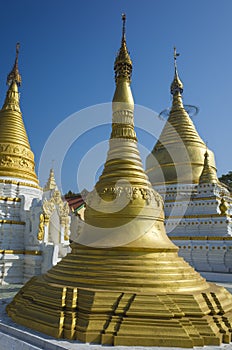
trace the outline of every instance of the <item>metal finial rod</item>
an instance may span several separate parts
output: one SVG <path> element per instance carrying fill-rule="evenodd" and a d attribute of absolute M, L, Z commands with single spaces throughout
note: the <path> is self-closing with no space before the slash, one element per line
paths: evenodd
<path fill-rule="evenodd" d="M 16 57 L 18 57 L 20 47 L 20 43 L 18 42 L 17 41 L 16 48 Z"/>
<path fill-rule="evenodd" d="M 126 14 L 123 13 L 122 16 L 123 25 L 122 28 L 122 39 L 125 39 L 125 26 L 126 18 Z"/>
<path fill-rule="evenodd" d="M 7 83 L 9 86 L 11 85 L 13 81 L 17 83 L 18 86 L 22 85 L 21 84 L 21 77 L 18 68 L 18 57 L 20 45 L 19 42 L 16 45 L 16 55 L 14 65 L 10 73 L 8 74 L 7 79 Z"/>
<path fill-rule="evenodd" d="M 176 60 L 177 62 L 177 57 L 180 56 L 180 53 L 177 53 L 176 48 L 174 45 L 174 63 L 175 69 L 177 69 L 177 65 Z"/>

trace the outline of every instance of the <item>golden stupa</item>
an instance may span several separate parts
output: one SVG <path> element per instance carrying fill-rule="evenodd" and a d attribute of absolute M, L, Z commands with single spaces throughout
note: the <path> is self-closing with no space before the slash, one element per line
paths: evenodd
<path fill-rule="evenodd" d="M 30 185 L 38 186 L 38 180 L 35 171 L 34 155 L 31 150 L 27 135 L 23 121 L 19 103 L 19 96 L 18 87 L 21 83 L 21 77 L 18 68 L 18 62 L 19 44 L 16 45 L 16 59 L 12 70 L 7 77 L 7 82 L 9 86 L 3 106 L 0 112 L 0 182 L 9 181 L 16 181 L 16 183 L 22 182 Z"/>
<path fill-rule="evenodd" d="M 127 49 L 125 35 L 125 15 L 123 15 L 123 28 L 122 43 L 114 65 L 115 72 L 116 88 L 113 100 L 113 115 L 112 130 L 107 158 L 103 172 L 93 191 L 88 195 L 84 227 L 76 242 L 71 243 L 72 251 L 58 264 L 42 276 L 33 278 L 24 286 L 7 307 L 7 313 L 15 322 L 57 338 L 64 338 L 99 344 L 182 347 L 192 347 L 231 341 L 232 319 L 232 295 L 223 288 L 207 282 L 178 255 L 178 249 L 165 234 L 163 204 L 162 199 L 153 189 L 143 169 L 137 146 L 133 115 L 134 104 L 130 86 L 132 63 Z"/>
<path fill-rule="evenodd" d="M 202 172 L 199 178 L 199 184 L 206 184 L 213 183 L 215 184 L 219 182 L 216 171 L 215 167 L 212 167 L 209 163 L 209 155 L 207 149 L 204 155 L 204 164 Z"/>
<path fill-rule="evenodd" d="M 146 171 L 153 186 L 181 183 L 182 184 L 186 183 L 187 184 L 198 183 L 204 164 L 204 156 L 206 148 L 206 145 L 197 132 L 193 123 L 183 104 L 182 98 L 183 88 L 183 84 L 179 77 L 177 69 L 177 64 L 176 60 L 178 55 L 174 47 L 174 78 L 170 88 L 173 99 L 172 105 L 168 119 L 154 148 L 150 155 L 147 157 Z M 216 172 L 216 168 L 215 164 L 214 155 L 212 151 L 208 149 L 208 162 L 210 167 Z"/>

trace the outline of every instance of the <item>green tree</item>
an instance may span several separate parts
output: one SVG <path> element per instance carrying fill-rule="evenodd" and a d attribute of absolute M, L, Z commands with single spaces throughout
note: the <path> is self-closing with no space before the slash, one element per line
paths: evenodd
<path fill-rule="evenodd" d="M 72 197 L 78 195 L 78 194 L 73 192 L 70 190 L 65 194 L 65 198 Z"/>
<path fill-rule="evenodd" d="M 219 181 L 223 183 L 227 186 L 232 190 L 232 171 L 230 171 L 226 174 L 221 175 L 221 177 L 219 177 Z"/>

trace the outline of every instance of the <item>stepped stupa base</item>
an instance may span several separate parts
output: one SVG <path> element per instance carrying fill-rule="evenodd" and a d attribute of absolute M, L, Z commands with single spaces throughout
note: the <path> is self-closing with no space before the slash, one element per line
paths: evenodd
<path fill-rule="evenodd" d="M 175 253 L 142 253 L 143 262 L 138 260 L 138 253 L 134 252 L 136 259 L 128 259 L 126 267 L 122 256 L 127 256 L 125 251 L 116 250 L 114 256 L 118 255 L 118 260 L 113 262 L 112 250 L 100 255 L 98 249 L 83 249 L 78 256 L 71 253 L 45 275 L 33 278 L 24 286 L 7 307 L 7 313 L 15 322 L 56 338 L 64 338 L 89 343 L 95 343 L 105 345 L 178 347 L 191 348 L 195 346 L 214 345 L 231 342 L 232 328 L 232 295 L 224 288 L 207 282 Z M 122 273 L 126 274 L 127 287 L 122 288 L 118 283 Z M 153 277 L 146 277 L 147 273 L 143 277 L 138 267 L 152 271 Z M 110 268 L 112 278 L 116 282 L 112 284 L 106 269 Z M 169 254 L 173 254 L 172 263 L 166 263 Z M 130 287 L 130 276 L 133 276 L 134 287 Z M 146 278 L 150 279 L 151 286 L 144 288 L 147 282 Z M 82 263 L 88 258 L 89 262 L 85 266 Z M 137 281 L 136 277 L 140 279 L 141 286 Z M 178 278 L 182 274 L 182 281 Z M 158 254 L 156 260 L 154 254 Z M 84 268 L 81 272 L 81 264 Z M 99 275 L 96 279 L 97 271 Z M 92 287 L 87 286 L 92 283 Z"/>

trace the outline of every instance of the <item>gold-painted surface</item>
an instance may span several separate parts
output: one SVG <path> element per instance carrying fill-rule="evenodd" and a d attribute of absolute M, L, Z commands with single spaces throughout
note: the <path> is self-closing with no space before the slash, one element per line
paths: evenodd
<path fill-rule="evenodd" d="M 0 254 L 6 255 L 7 254 L 24 254 L 24 250 L 0 250 Z"/>
<path fill-rule="evenodd" d="M 16 55 L 14 64 L 12 69 L 10 73 L 8 74 L 7 79 L 7 84 L 10 85 L 11 85 L 13 81 L 17 83 L 19 85 L 21 85 L 22 80 L 19 72 L 18 65 L 18 58 L 20 45 L 18 42 L 16 45 Z"/>
<path fill-rule="evenodd" d="M 116 87 L 113 99 L 113 110 L 114 112 L 118 111 L 119 114 L 128 107 L 128 110 L 133 110 L 134 106 L 134 102 L 130 87 L 131 78 L 132 70 L 132 63 L 127 47 L 126 43 L 125 28 L 125 22 L 126 18 L 124 14 L 123 21 L 122 35 L 121 46 L 119 51 L 115 60 L 114 66 Z M 112 128 L 112 137 L 123 137 L 132 139 L 136 141 L 136 136 L 132 126 L 127 122 L 124 126 L 124 132 L 123 129 L 123 125 L 120 126 L 120 129 L 118 129 L 119 123 L 114 123 L 113 119 Z"/>
<path fill-rule="evenodd" d="M 84 342 L 115 345 L 145 346 L 188 347 L 219 344 L 223 341 L 231 341 L 232 319 L 232 295 L 223 288 L 207 282 L 177 254 L 178 249 L 165 234 L 163 204 L 162 198 L 153 190 L 143 169 L 135 138 L 131 137 L 129 130 L 133 131 L 133 106 L 127 73 L 121 73 L 121 68 L 117 68 L 116 90 L 119 96 L 123 95 L 123 101 L 113 101 L 113 130 L 116 125 L 121 137 L 112 132 L 109 144 L 109 149 L 103 172 L 93 191 L 88 194 L 86 201 L 85 222 L 77 240 L 71 244 L 71 252 L 44 275 L 33 278 L 24 286 L 7 307 L 7 313 L 15 322 L 57 338 L 77 339 Z M 125 16 L 123 16 L 123 38 L 125 31 Z M 121 82 L 127 82 L 126 93 Z M 125 64 L 128 65 L 128 57 L 125 55 Z"/>
<path fill-rule="evenodd" d="M 232 295 L 223 288 L 212 284 L 207 284 L 208 288 L 197 291 L 186 292 L 173 290 L 168 292 L 166 287 L 177 283 L 169 281 L 169 277 L 179 266 L 173 267 L 173 272 L 167 271 L 166 279 L 159 279 L 154 270 L 154 278 L 157 284 L 160 284 L 160 292 L 154 290 L 149 293 L 135 292 L 128 287 L 134 286 L 134 277 L 127 272 L 128 278 L 124 277 L 127 264 L 121 264 L 123 269 L 120 275 L 124 282 L 128 281 L 127 289 L 119 290 L 117 280 L 109 266 L 105 279 L 112 278 L 107 282 L 116 286 L 114 290 L 78 287 L 74 278 L 71 286 L 66 282 L 59 284 L 45 281 L 43 277 L 34 278 L 27 283 L 16 296 L 13 301 L 7 308 L 8 314 L 18 323 L 57 338 L 77 339 L 84 342 L 92 342 L 100 344 L 142 346 L 188 347 L 210 345 L 218 345 L 222 342 L 231 342 L 231 330 L 232 320 L 231 309 Z M 147 265 L 145 273 L 143 267 L 145 262 L 141 259 L 140 265 L 141 275 L 147 275 L 151 273 Z M 97 264 L 94 273 L 95 277 L 99 272 Z M 90 276 L 93 287 L 96 278 Z M 87 274 L 89 270 L 85 270 L 82 275 Z M 102 279 L 105 278 L 102 270 Z M 80 268 L 84 270 L 83 264 Z M 162 258 L 159 264 L 162 265 Z M 188 276 L 190 281 L 192 276 Z"/>
<path fill-rule="evenodd" d="M 174 181 L 165 181 L 165 185 L 176 185 L 178 183 L 176 179 L 176 175 L 174 179 L 172 180 Z M 150 179 L 151 183 L 156 186 L 164 185 L 164 180 L 161 180 L 160 178 L 160 182 L 152 181 L 152 179 Z M 149 176 L 150 177 L 152 176 L 152 172 L 151 169 L 147 170 L 146 172 Z M 192 180 L 191 184 L 198 184 L 199 182 L 199 180 Z M 186 181 L 181 182 L 181 184 L 189 184 L 189 181 L 186 177 Z M 152 168 L 155 169 L 156 172 L 157 168 L 156 168 Z M 189 164 L 188 165 L 189 167 Z"/>
<path fill-rule="evenodd" d="M 114 64 L 115 78 L 116 86 L 119 82 L 119 80 L 123 79 L 129 82 L 130 84 L 131 79 L 132 67 L 132 63 L 127 47 L 126 42 L 125 23 L 126 19 L 126 15 L 124 13 L 122 19 L 123 20 L 122 33 L 121 46 L 118 53 Z M 121 99 L 119 102 L 123 102 Z"/>
<path fill-rule="evenodd" d="M 8 224 L 21 225 L 25 225 L 25 222 L 23 221 L 11 220 L 5 219 L 1 219 L 0 222 L 0 224 Z"/>
<path fill-rule="evenodd" d="M 10 85 L 6 95 L 5 101 L 1 110 L 0 111 L 0 177 L 2 176 L 12 178 L 19 178 L 32 181 L 37 185 L 38 181 L 35 171 L 34 155 L 30 148 L 20 109 L 18 86 L 21 82 L 21 78 L 18 69 L 18 50 L 17 48 L 16 60 L 13 69 L 9 75 L 7 81 Z"/>
<path fill-rule="evenodd" d="M 206 151 L 204 155 L 204 163 L 202 172 L 199 179 L 199 184 L 217 183 L 218 183 L 218 179 L 217 177 L 216 170 L 214 167 L 210 166 L 209 161 L 209 155 L 207 151 Z"/>
<path fill-rule="evenodd" d="M 220 215 L 222 216 L 223 215 L 227 215 L 228 213 L 229 206 L 226 202 L 224 198 L 222 197 L 219 207 L 220 211 Z"/>
<path fill-rule="evenodd" d="M 24 253 L 26 255 L 42 255 L 42 251 L 36 250 L 35 251 L 29 250 L 25 250 Z"/>
<path fill-rule="evenodd" d="M 10 201 L 15 202 L 21 202 L 21 198 L 15 197 L 0 197 L 0 201 L 5 201 L 6 202 Z"/>
<path fill-rule="evenodd" d="M 35 184 L 26 182 L 19 181 L 15 180 L 5 179 L 0 179 L 0 183 L 11 184 L 13 184 L 19 186 L 23 186 L 30 187 L 34 188 L 41 189 L 41 187 Z M 26 179 L 26 176 L 25 177 Z"/>
<path fill-rule="evenodd" d="M 46 191 L 52 190 L 56 188 L 57 187 L 54 174 L 54 170 L 52 169 L 51 168 L 48 180 L 43 190 Z"/>
<path fill-rule="evenodd" d="M 64 220 L 65 227 L 64 228 L 64 240 L 67 241 L 69 240 L 69 222 L 67 218 L 65 219 L 67 220 Z"/>
<path fill-rule="evenodd" d="M 176 55 L 175 58 L 175 70 L 174 79 L 171 85 L 171 92 L 173 96 L 173 100 L 171 110 L 168 119 L 152 152 L 147 159 L 146 171 L 153 185 L 171 184 L 180 183 L 198 183 L 204 164 L 204 157 L 206 146 L 196 130 L 192 121 L 184 107 L 182 99 L 183 85 L 178 75 L 176 64 Z M 208 149 L 208 160 L 210 168 L 216 171 L 216 169 L 213 152 Z"/>
<path fill-rule="evenodd" d="M 44 236 L 44 224 L 45 220 L 43 212 L 42 214 L 41 212 L 40 217 L 38 232 L 37 239 L 39 240 L 43 240 Z"/>
<path fill-rule="evenodd" d="M 42 255 L 42 252 L 37 250 L 33 251 L 34 250 L 0 250 L 0 254 L 4 254 L 4 255 L 8 254 L 12 254 L 16 255 L 14 254 L 30 255 Z"/>
<path fill-rule="evenodd" d="M 177 58 L 179 55 L 176 50 L 176 47 L 174 47 L 174 78 L 172 83 L 171 86 L 170 91 L 171 89 L 171 94 L 174 95 L 178 92 L 182 93 L 183 91 L 183 84 L 179 77 L 177 67 Z"/>

